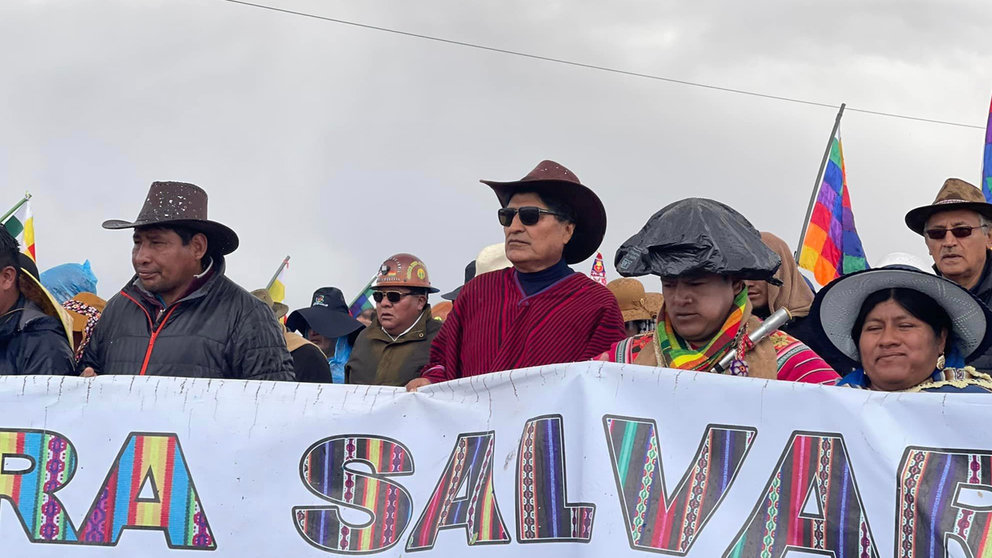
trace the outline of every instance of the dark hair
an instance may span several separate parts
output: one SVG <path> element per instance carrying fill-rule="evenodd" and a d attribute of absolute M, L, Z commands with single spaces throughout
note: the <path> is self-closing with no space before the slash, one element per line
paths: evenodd
<path fill-rule="evenodd" d="M 951 320 L 946 310 L 927 294 L 912 289 L 899 287 L 880 290 L 873 293 L 866 298 L 852 328 L 851 334 L 856 345 L 860 346 L 861 333 L 868 314 L 880 303 L 893 300 L 913 316 L 930 326 L 935 336 L 939 336 L 941 332 L 952 332 Z"/>
<path fill-rule="evenodd" d="M 538 195 L 548 209 L 556 213 L 555 218 L 562 223 L 576 223 L 576 217 L 575 213 L 571 206 L 556 194 L 545 189 L 534 189 L 530 190 L 517 190 L 513 195 L 531 193 Z"/>
<path fill-rule="evenodd" d="M 0 269 L 8 267 L 12 267 L 17 271 L 19 276 L 21 266 L 19 257 L 20 249 L 18 241 L 10 234 L 6 227 L 0 224 Z"/>

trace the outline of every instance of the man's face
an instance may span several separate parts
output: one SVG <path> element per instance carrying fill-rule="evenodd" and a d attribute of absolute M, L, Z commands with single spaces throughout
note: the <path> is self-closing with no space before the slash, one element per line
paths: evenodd
<path fill-rule="evenodd" d="M 754 280 L 745 281 L 748 291 L 748 297 L 754 309 L 767 308 L 769 303 L 768 298 L 767 282 Z"/>
<path fill-rule="evenodd" d="M 925 226 L 925 231 L 948 229 L 942 239 L 933 239 L 924 235 L 929 252 L 942 275 L 968 288 L 974 286 L 980 277 L 985 263 L 986 249 L 992 240 L 992 232 L 989 227 L 972 229 L 970 236 L 958 238 L 949 229 L 956 227 L 978 227 L 981 223 L 980 215 L 976 211 L 958 209 L 939 212 L 930 217 Z"/>
<path fill-rule="evenodd" d="M 307 338 L 323 352 L 325 356 L 329 358 L 333 356 L 336 339 L 325 337 L 315 331 L 310 327 L 307 332 Z"/>
<path fill-rule="evenodd" d="M 207 244 L 206 237 L 201 233 L 195 234 L 188 245 L 183 245 L 181 237 L 174 230 L 161 228 L 140 228 L 135 230 L 133 235 L 132 264 L 142 287 L 149 292 L 157 294 L 170 304 L 183 295 L 196 274 L 201 273 L 200 260 L 206 252 Z"/>
<path fill-rule="evenodd" d="M 676 333 L 687 341 L 698 345 L 708 342 L 719 330 L 729 316 L 735 295 L 743 287 L 743 283 L 726 277 L 714 274 L 704 274 L 695 276 L 662 280 L 662 290 L 665 302 L 666 314 Z"/>
<path fill-rule="evenodd" d="M 521 223 L 519 215 L 515 216 L 509 227 L 504 227 L 506 256 L 519 272 L 534 272 L 549 268 L 560 261 L 565 246 L 571 238 L 574 231 L 574 223 L 561 223 L 555 215 L 541 214 L 538 223 L 527 227 Z M 517 208 L 531 206 L 548 209 L 546 205 L 536 193 L 522 193 L 513 195 L 506 207 Z"/>
<path fill-rule="evenodd" d="M 378 290 L 384 295 L 381 301 L 376 303 L 376 313 L 379 323 L 387 333 L 394 336 L 399 335 L 412 326 L 422 312 L 427 302 L 427 297 L 419 294 L 412 294 L 411 290 L 399 287 Z M 400 293 L 402 296 L 398 302 L 390 302 L 388 292 Z"/>

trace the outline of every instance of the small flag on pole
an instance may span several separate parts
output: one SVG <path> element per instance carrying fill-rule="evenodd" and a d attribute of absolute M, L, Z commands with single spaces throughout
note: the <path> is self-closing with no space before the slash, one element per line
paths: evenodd
<path fill-rule="evenodd" d="M 607 283 L 605 267 L 602 254 L 597 251 L 596 257 L 591 269 L 590 276 L 592 279 L 605 286 Z"/>
<path fill-rule="evenodd" d="M 829 148 L 829 158 L 824 170 L 816 202 L 803 239 L 799 260 L 799 266 L 813 272 L 817 282 L 822 286 L 842 275 L 869 268 L 856 227 L 848 190 L 842 144 L 839 135 L 834 135 Z"/>
<path fill-rule="evenodd" d="M 283 265 L 273 281 L 271 283 L 268 289 L 269 294 L 274 302 L 282 303 L 285 299 L 286 293 L 285 281 L 288 270 L 288 256 Z"/>
<path fill-rule="evenodd" d="M 375 278 L 373 277 L 366 286 L 355 298 L 349 306 L 349 312 L 352 317 L 356 318 L 364 311 L 368 309 L 374 309 L 375 305 L 373 299 L 373 292 L 372 285 Z"/>
<path fill-rule="evenodd" d="M 992 203 L 992 103 L 990 103 L 990 109 L 985 138 L 983 165 L 982 183 L 982 189 L 986 200 Z"/>
<path fill-rule="evenodd" d="M 32 260 L 36 262 L 36 258 L 35 235 L 33 217 L 30 206 L 30 195 L 26 195 L 25 198 L 14 213 L 3 223 L 10 234 L 17 239 L 21 247 L 21 251 L 30 256 Z"/>

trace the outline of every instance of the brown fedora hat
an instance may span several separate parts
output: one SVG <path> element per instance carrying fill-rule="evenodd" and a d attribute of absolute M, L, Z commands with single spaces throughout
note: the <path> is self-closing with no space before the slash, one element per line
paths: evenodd
<path fill-rule="evenodd" d="M 132 222 L 121 220 L 107 220 L 101 225 L 106 229 L 123 229 L 157 225 L 170 225 L 186 227 L 207 235 L 209 252 L 224 255 L 228 254 L 236 250 L 239 244 L 239 239 L 235 232 L 226 226 L 207 219 L 207 211 L 208 197 L 205 191 L 196 185 L 180 182 L 153 182 L 137 218 Z"/>
<path fill-rule="evenodd" d="M 916 208 L 908 212 L 905 217 L 905 221 L 908 227 L 918 234 L 923 235 L 927 220 L 934 214 L 942 211 L 959 210 L 963 209 L 974 211 L 992 220 L 992 204 L 987 203 L 980 189 L 967 182 L 956 178 L 949 178 L 944 183 L 932 204 Z"/>
<path fill-rule="evenodd" d="M 522 179 L 515 181 L 503 182 L 480 180 L 494 190 L 502 207 L 506 207 L 513 195 L 517 192 L 535 190 L 539 195 L 543 192 L 553 195 L 570 206 L 576 217 L 574 234 L 564 249 L 563 256 L 568 264 L 578 263 L 587 259 L 597 251 L 605 234 L 607 222 L 606 211 L 600 199 L 591 189 L 581 183 L 575 174 L 560 164 L 546 159 L 540 163 Z"/>

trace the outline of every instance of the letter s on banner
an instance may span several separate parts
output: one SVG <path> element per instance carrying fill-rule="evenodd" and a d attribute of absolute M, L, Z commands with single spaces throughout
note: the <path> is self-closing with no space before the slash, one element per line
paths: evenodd
<path fill-rule="evenodd" d="M 898 472 L 897 514 L 895 547 L 897 558 L 911 558 L 927 556 L 949 557 L 946 546 L 951 540 L 968 551 L 965 555 L 974 557 L 987 556 L 992 549 L 992 453 L 985 451 L 908 447 L 904 453 Z M 987 501 L 983 504 L 976 505 L 979 498 Z"/>
<path fill-rule="evenodd" d="M 298 532 L 306 541 L 320 549 L 339 554 L 361 554 L 382 551 L 395 545 L 411 521 L 412 513 L 412 498 L 404 487 L 388 480 L 387 477 L 409 475 L 414 472 L 413 458 L 406 446 L 396 440 L 375 436 L 343 435 L 323 439 L 312 445 L 304 454 L 300 463 L 300 475 L 309 490 L 321 498 L 347 507 L 361 510 L 372 515 L 372 521 L 365 527 L 357 527 L 342 521 L 337 506 L 293 507 L 294 523 Z M 371 475 L 348 468 L 349 463 L 363 463 L 372 469 Z"/>
<path fill-rule="evenodd" d="M 656 423 L 650 419 L 605 415 L 603 421 L 630 545 L 632 549 L 656 551 L 682 556 L 688 553 L 693 543 L 732 485 L 756 435 L 756 429 L 747 427 L 708 425 L 694 459 L 671 496 L 666 486 Z"/>
<path fill-rule="evenodd" d="M 757 504 L 735 543 L 724 553 L 724 558 L 745 558 L 753 556 L 785 556 L 791 550 L 834 556 L 852 556 L 878 558 L 877 552 L 851 464 L 842 435 L 829 433 L 794 432 Z"/>
<path fill-rule="evenodd" d="M 6 499 L 11 502 L 16 514 L 31 542 L 49 542 L 70 543 L 77 540 L 77 534 L 63 504 L 53 495 L 70 481 L 76 469 L 76 453 L 70 441 L 59 433 L 43 430 L 12 430 L 0 429 L 0 500 Z M 15 469 L 12 464 L 18 459 L 30 464 L 29 468 Z"/>
<path fill-rule="evenodd" d="M 114 462 L 100 491 L 79 530 L 81 544 L 113 546 L 117 544 L 124 529 L 134 528 L 164 531 L 168 548 L 213 550 L 217 547 L 176 434 L 170 433 L 131 433 Z"/>

